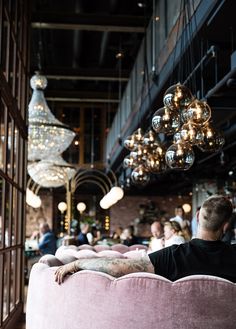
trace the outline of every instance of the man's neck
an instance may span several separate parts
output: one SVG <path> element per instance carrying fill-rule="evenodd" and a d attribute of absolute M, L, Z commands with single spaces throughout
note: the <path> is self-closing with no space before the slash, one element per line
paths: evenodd
<path fill-rule="evenodd" d="M 197 233 L 196 239 L 197 238 L 208 241 L 217 241 L 221 239 L 221 234 L 222 236 L 221 232 L 217 231 L 217 232 L 208 231 L 203 229 L 199 229 Z"/>

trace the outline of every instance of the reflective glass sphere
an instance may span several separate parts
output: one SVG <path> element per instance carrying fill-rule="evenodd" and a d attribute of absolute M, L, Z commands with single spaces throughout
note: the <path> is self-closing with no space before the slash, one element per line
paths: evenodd
<path fill-rule="evenodd" d="M 182 119 L 185 123 L 190 122 L 200 125 L 204 124 L 210 119 L 211 115 L 211 109 L 207 103 L 206 102 L 195 99 L 186 109 L 182 111 Z"/>
<path fill-rule="evenodd" d="M 136 145 L 135 140 L 133 135 L 126 137 L 126 139 L 124 141 L 124 147 L 129 150 L 131 151 L 135 149 Z"/>
<path fill-rule="evenodd" d="M 202 130 L 203 132 L 203 138 L 202 142 L 198 144 L 199 149 L 203 152 L 215 152 L 221 149 L 223 146 L 225 142 L 224 136 L 223 136 L 221 132 L 218 131 L 208 123 L 207 123 Z"/>
<path fill-rule="evenodd" d="M 175 133 L 173 137 L 173 142 L 176 143 L 180 142 L 182 140 L 180 132 L 179 131 Z"/>
<path fill-rule="evenodd" d="M 135 142 L 139 142 L 139 143 L 143 141 L 144 135 L 141 128 L 138 128 L 132 135 L 134 139 Z"/>
<path fill-rule="evenodd" d="M 141 164 L 145 161 L 146 157 L 145 159 L 147 153 L 147 149 L 142 146 L 143 145 L 138 145 L 137 149 L 131 152 L 130 154 L 130 158 L 132 158 L 134 163 L 137 165 Z"/>
<path fill-rule="evenodd" d="M 132 171 L 131 175 L 131 179 L 134 184 L 142 185 L 146 185 L 149 182 L 150 178 L 148 171 L 147 171 L 143 165 L 140 165 Z"/>
<path fill-rule="evenodd" d="M 126 168 L 135 168 L 137 165 L 137 163 L 131 155 L 131 158 L 129 154 L 128 156 L 125 157 L 123 161 L 123 167 Z"/>
<path fill-rule="evenodd" d="M 191 102 L 193 98 L 191 91 L 185 86 L 178 83 L 178 84 L 172 86 L 167 89 L 164 95 L 163 100 L 164 105 L 171 108 L 171 109 L 179 111 L 184 109 L 188 107 L 188 106 Z"/>
<path fill-rule="evenodd" d="M 160 143 L 159 138 L 154 131 L 150 130 L 144 135 L 143 146 L 147 151 L 147 153 L 152 153 L 153 151 L 154 150 L 160 146 Z"/>
<path fill-rule="evenodd" d="M 167 149 L 165 157 L 166 163 L 171 169 L 175 169 L 188 170 L 193 165 L 195 158 L 194 152 L 192 148 L 188 143 L 180 142 L 179 143 L 173 144 Z"/>
<path fill-rule="evenodd" d="M 156 135 L 154 131 L 150 130 L 144 135 L 143 144 L 143 145 L 147 146 L 151 146 L 155 141 L 156 139 Z"/>
<path fill-rule="evenodd" d="M 203 140 L 204 135 L 201 128 L 198 126 L 191 123 L 186 123 L 181 127 L 179 132 L 176 134 L 180 134 L 174 138 L 174 140 L 178 140 L 179 137 L 179 141 L 186 142 L 190 143 L 192 145 L 196 145 L 202 142 Z"/>
<path fill-rule="evenodd" d="M 165 155 L 165 150 L 163 146 L 158 145 L 157 147 L 152 150 L 152 153 L 160 157 L 164 157 Z"/>
<path fill-rule="evenodd" d="M 155 154 L 149 154 L 147 157 L 145 164 L 146 169 L 151 172 L 156 173 L 160 172 L 166 169 L 165 159 L 164 154 L 161 156 L 160 157 L 157 153 Z"/>
<path fill-rule="evenodd" d="M 164 107 L 159 109 L 154 113 L 152 120 L 152 126 L 155 132 L 159 133 L 163 133 L 169 135 L 173 134 L 179 129 L 180 125 L 180 115 L 176 112 L 169 109 L 171 108 Z"/>

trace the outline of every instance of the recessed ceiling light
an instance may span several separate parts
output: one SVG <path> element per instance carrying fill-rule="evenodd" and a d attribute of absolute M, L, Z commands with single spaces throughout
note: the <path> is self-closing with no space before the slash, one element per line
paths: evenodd
<path fill-rule="evenodd" d="M 139 1 L 137 3 L 138 7 L 142 8 L 146 6 L 145 2 Z"/>
<path fill-rule="evenodd" d="M 124 57 L 124 53 L 122 52 L 118 52 L 116 55 L 116 59 L 120 59 Z"/>

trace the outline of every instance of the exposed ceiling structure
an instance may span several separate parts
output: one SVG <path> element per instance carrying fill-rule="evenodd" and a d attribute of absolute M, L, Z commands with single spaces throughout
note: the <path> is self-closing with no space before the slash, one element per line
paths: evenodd
<path fill-rule="evenodd" d="M 119 103 L 119 82 L 126 84 L 135 59 L 152 10 L 148 1 L 143 8 L 136 0 L 124 1 L 97 1 L 75 0 L 62 1 L 48 0 L 35 0 L 32 4 L 32 34 L 31 71 L 41 68 L 49 80 L 46 100 L 58 102 Z M 122 58 L 122 68 L 119 67 L 119 53 Z"/>
<path fill-rule="evenodd" d="M 91 106 L 102 104 L 108 108 L 113 118 L 123 91 L 127 83 L 148 23 L 152 14 L 152 1 L 141 1 L 131 0 L 127 1 L 109 0 L 97 1 L 75 0 L 62 1 L 48 0 L 33 0 L 32 5 L 31 64 L 30 68 L 32 75 L 35 70 L 41 69 L 49 81 L 46 93 L 47 100 L 54 113 L 59 117 L 63 105 L 74 107 L 84 104 Z M 198 180 L 210 179 L 229 180 L 229 186 L 236 176 L 236 141 L 236 56 L 234 52 L 236 48 L 236 22 L 234 18 L 235 0 L 226 1 L 214 1 L 215 5 L 204 21 L 194 40 L 193 47 L 195 52 L 202 54 L 196 63 L 197 69 L 197 83 L 212 109 L 212 118 L 216 127 L 224 131 L 226 143 L 222 151 L 214 154 L 204 153 L 196 150 L 196 160 L 191 170 L 184 172 L 168 171 L 160 175 L 153 175 L 149 187 L 136 189 L 133 193 L 158 194 L 191 190 L 192 183 Z M 168 85 L 167 81 L 155 95 L 152 109 L 147 109 L 144 116 L 144 123 L 149 120 L 156 106 L 160 106 L 162 96 Z M 122 149 L 115 165 L 119 173 L 122 169 L 121 163 L 126 152 Z M 209 48 L 209 55 L 204 51 Z M 106 129 L 112 123 L 108 122 Z M 154 83 L 152 88 L 157 88 Z"/>

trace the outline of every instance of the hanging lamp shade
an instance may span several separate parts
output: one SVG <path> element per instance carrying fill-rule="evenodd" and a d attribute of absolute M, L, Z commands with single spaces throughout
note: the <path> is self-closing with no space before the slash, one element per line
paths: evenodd
<path fill-rule="evenodd" d="M 37 195 L 31 190 L 28 187 L 26 190 L 26 203 L 30 206 L 34 208 L 38 208 L 40 207 L 42 203 L 41 198 Z"/>
<path fill-rule="evenodd" d="M 195 158 L 194 152 L 190 144 L 182 142 L 178 142 L 180 143 L 172 144 L 167 150 L 165 156 L 166 163 L 171 169 L 175 169 L 188 170 L 193 165 Z"/>
<path fill-rule="evenodd" d="M 137 164 L 136 163 L 136 162 L 132 156 L 129 155 L 125 157 L 123 161 L 123 164 L 124 168 L 135 168 Z"/>
<path fill-rule="evenodd" d="M 155 132 L 159 133 L 163 133 L 169 135 L 173 134 L 179 129 L 180 125 L 180 116 L 178 112 L 174 111 L 173 111 L 169 108 L 165 106 L 165 107 L 158 109 L 154 114 L 152 120 L 152 126 Z"/>
<path fill-rule="evenodd" d="M 142 164 L 145 160 L 146 152 L 146 150 L 144 154 L 144 150 L 142 146 L 140 145 L 139 149 L 134 151 L 130 152 L 130 159 L 132 159 L 132 163 L 135 167 L 139 165 L 140 164 Z"/>
<path fill-rule="evenodd" d="M 203 152 L 216 152 L 220 150 L 223 146 L 225 142 L 225 138 L 223 137 L 222 133 L 217 130 L 208 122 L 203 128 L 202 130 L 203 134 L 203 140 L 197 145 L 199 149 Z"/>
<path fill-rule="evenodd" d="M 160 142 L 158 137 L 156 133 L 152 130 L 149 130 L 144 136 L 143 142 L 143 146 L 150 152 L 154 149 L 160 146 Z"/>
<path fill-rule="evenodd" d="M 191 102 L 193 98 L 191 91 L 185 86 L 179 83 L 169 87 L 166 91 L 163 97 L 163 101 L 164 105 L 174 110 L 180 111 L 186 108 Z"/>
<path fill-rule="evenodd" d="M 131 179 L 134 184 L 141 185 L 146 185 L 149 181 L 150 180 L 150 176 L 148 172 L 143 165 L 140 165 L 132 171 L 131 175 Z"/>
<path fill-rule="evenodd" d="M 124 195 L 124 192 L 122 188 L 118 186 L 113 186 L 115 187 L 112 187 L 109 193 L 113 196 L 111 197 L 114 197 L 117 201 L 122 199 Z"/>
<path fill-rule="evenodd" d="M 145 165 L 146 168 L 149 172 L 158 173 L 166 169 L 165 158 L 164 156 L 160 156 L 156 153 L 157 154 L 153 153 L 155 154 L 149 154 L 147 157 Z"/>
<path fill-rule="evenodd" d="M 187 142 L 191 144 L 192 145 L 196 145 L 202 142 L 204 137 L 204 135 L 202 131 L 202 128 L 197 125 L 193 124 L 190 122 L 185 124 L 180 128 L 180 130 L 176 135 L 176 137 L 174 137 L 174 140 L 177 141 Z"/>
<path fill-rule="evenodd" d="M 132 135 L 134 139 L 135 142 L 141 143 L 143 140 L 144 136 L 143 132 L 141 128 L 138 128 Z"/>
<path fill-rule="evenodd" d="M 59 187 L 65 185 L 66 181 L 71 179 L 77 171 L 59 156 L 55 157 L 52 156 L 46 160 L 41 160 L 41 161 L 29 164 L 27 168 L 30 176 L 38 185 L 48 188 L 53 187 Z"/>
<path fill-rule="evenodd" d="M 135 149 L 136 145 L 135 140 L 133 135 L 126 137 L 124 141 L 124 147 L 129 150 L 131 151 Z"/>
<path fill-rule="evenodd" d="M 197 99 L 195 99 L 187 108 L 182 111 L 182 119 L 185 123 L 190 122 L 194 124 L 202 125 L 209 121 L 209 120 L 211 117 L 211 109 L 209 105 L 204 101 L 201 101 Z"/>
<path fill-rule="evenodd" d="M 37 73 L 32 77 L 30 83 L 33 90 L 32 97 L 29 104 L 28 113 L 29 124 L 28 133 L 28 160 L 31 161 L 45 159 L 52 155 L 58 155 L 62 153 L 71 143 L 75 136 L 75 133 L 66 126 L 62 124 L 59 120 L 57 120 L 50 110 L 45 99 L 43 90 L 47 87 L 47 79 L 43 76 Z"/>

